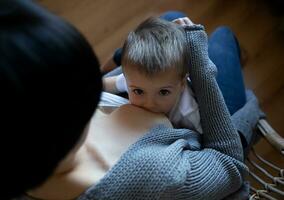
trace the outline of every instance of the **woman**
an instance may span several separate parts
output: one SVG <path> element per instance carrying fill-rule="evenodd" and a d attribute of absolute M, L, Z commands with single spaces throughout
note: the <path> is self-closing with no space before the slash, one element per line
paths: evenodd
<path fill-rule="evenodd" d="M 202 26 L 193 25 L 186 28 L 188 41 L 191 47 L 192 65 L 191 74 L 198 79 L 191 77 L 199 104 L 204 131 L 203 142 L 193 131 L 182 129 L 172 129 L 168 120 L 163 116 L 128 105 L 124 106 L 110 113 L 100 110 L 91 118 L 97 103 L 101 87 L 101 80 L 97 61 L 90 47 L 78 32 L 61 20 L 28 1 L 6 0 L 1 7 L 1 21 L 6 21 L 0 32 L 1 46 L 1 88 L 4 93 L 1 104 L 1 115 L 4 119 L 1 132 L 4 133 L 4 140 L 9 146 L 8 151 L 2 147 L 1 152 L 8 152 L 4 157 L 5 186 L 2 194 L 5 199 L 22 194 L 19 198 L 56 199 L 197 199 L 222 199 L 237 191 L 242 185 L 247 169 L 243 162 L 243 153 L 239 136 L 230 119 L 230 115 L 214 78 L 216 71 L 214 64 L 208 59 L 206 36 Z M 244 107 L 246 111 L 258 113 L 258 106 L 250 97 Z M 251 120 L 248 124 L 253 128 L 259 115 L 249 118 L 245 115 L 243 120 Z M 118 146 L 109 148 L 110 141 Z M 234 113 L 242 115 L 242 109 Z M 234 193 L 239 197 L 239 193 Z"/>

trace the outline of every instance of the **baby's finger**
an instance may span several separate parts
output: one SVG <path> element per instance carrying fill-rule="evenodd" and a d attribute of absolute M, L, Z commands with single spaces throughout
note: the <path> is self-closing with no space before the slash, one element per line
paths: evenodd
<path fill-rule="evenodd" d="M 173 22 L 178 24 L 182 26 L 190 26 L 195 24 L 187 17 L 182 17 L 184 18 L 179 18 L 175 20 L 173 20 Z"/>
<path fill-rule="evenodd" d="M 189 25 L 190 26 L 195 24 L 187 17 L 183 17 L 185 18 L 182 18 L 185 25 Z"/>
<path fill-rule="evenodd" d="M 178 18 L 178 19 L 173 20 L 173 22 L 179 24 L 180 25 L 184 25 L 184 22 L 182 18 Z"/>

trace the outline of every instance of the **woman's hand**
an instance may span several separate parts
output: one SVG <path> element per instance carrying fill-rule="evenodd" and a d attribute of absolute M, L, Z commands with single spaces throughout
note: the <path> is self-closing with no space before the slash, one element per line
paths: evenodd
<path fill-rule="evenodd" d="M 182 17 L 184 18 L 180 18 L 173 20 L 173 22 L 178 24 L 182 26 L 191 26 L 195 24 L 187 17 Z"/>

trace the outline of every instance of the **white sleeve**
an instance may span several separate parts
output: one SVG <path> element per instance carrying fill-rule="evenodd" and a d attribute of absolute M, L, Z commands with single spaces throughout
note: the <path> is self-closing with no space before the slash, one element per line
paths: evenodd
<path fill-rule="evenodd" d="M 186 86 L 181 96 L 178 106 L 175 120 L 178 122 L 179 120 L 180 127 L 178 128 L 183 128 L 194 129 L 201 133 L 203 132 L 200 121 L 200 118 L 199 107 L 194 97 L 194 94 L 191 88 L 192 87 Z"/>
<path fill-rule="evenodd" d="M 117 95 L 106 92 L 103 92 L 102 91 L 100 100 L 99 105 L 101 107 L 115 107 L 113 108 L 120 107 L 122 105 L 127 104 L 129 103 L 128 99 L 126 99 Z"/>
<path fill-rule="evenodd" d="M 117 76 L 115 85 L 116 85 L 117 90 L 120 92 L 126 92 L 128 91 L 127 87 L 126 80 L 123 74 L 121 74 Z"/>

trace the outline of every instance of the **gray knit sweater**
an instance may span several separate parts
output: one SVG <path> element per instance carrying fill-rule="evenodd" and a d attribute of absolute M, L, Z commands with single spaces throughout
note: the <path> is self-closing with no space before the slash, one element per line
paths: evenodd
<path fill-rule="evenodd" d="M 241 195 L 238 191 L 243 184 L 244 177 L 247 173 L 247 168 L 243 162 L 243 153 L 240 138 L 236 129 L 239 126 L 244 131 L 251 133 L 251 128 L 255 126 L 260 112 L 255 98 L 249 98 L 244 110 L 241 110 L 235 114 L 242 117 L 235 118 L 236 124 L 233 124 L 221 93 L 215 79 L 217 69 L 208 56 L 207 36 L 201 24 L 190 27 L 186 27 L 186 35 L 189 46 L 191 66 L 190 76 L 199 106 L 201 118 L 201 123 L 204 133 L 202 137 L 190 130 L 167 128 L 161 125 L 154 128 L 129 148 L 119 161 L 105 176 L 98 184 L 90 188 L 78 198 L 79 200 L 108 199 L 122 200 L 147 199 L 161 199 L 165 200 L 184 199 L 230 199 L 241 199 Z M 244 111 L 253 114 L 249 116 L 241 116 Z"/>
<path fill-rule="evenodd" d="M 216 68 L 209 58 L 207 48 L 207 36 L 201 24 L 190 27 L 186 27 L 186 35 L 189 46 L 191 65 L 190 76 L 199 106 L 201 118 L 201 124 L 204 132 L 201 136 L 190 130 L 182 129 L 174 129 L 159 125 L 151 130 L 128 149 L 114 167 L 101 179 L 99 183 L 91 187 L 78 198 L 78 200 L 94 200 L 98 199 L 111 200 L 149 200 L 155 199 L 170 200 L 181 199 L 204 200 L 208 199 L 212 200 L 217 199 L 243 199 L 239 191 L 243 185 L 244 177 L 247 173 L 248 169 L 243 162 L 243 153 L 240 138 L 237 132 L 237 129 L 249 134 L 251 134 L 251 129 L 255 126 L 260 114 L 256 98 L 252 95 L 248 96 L 248 103 L 231 118 L 215 79 L 216 73 Z"/>

